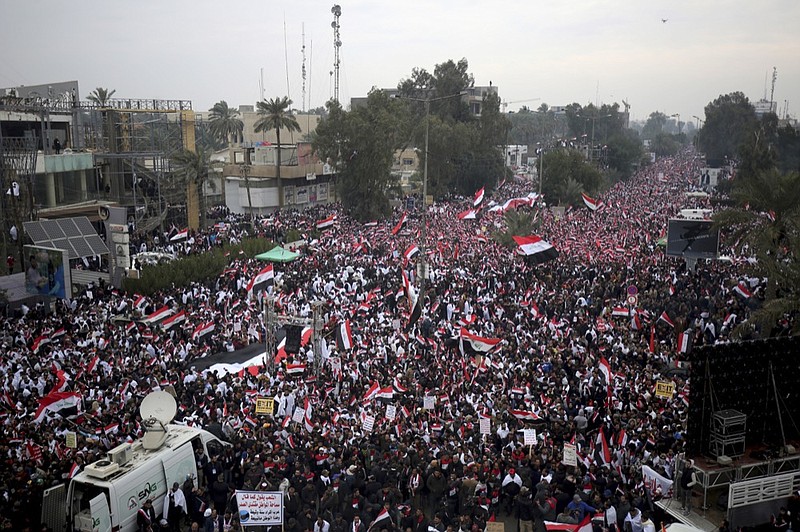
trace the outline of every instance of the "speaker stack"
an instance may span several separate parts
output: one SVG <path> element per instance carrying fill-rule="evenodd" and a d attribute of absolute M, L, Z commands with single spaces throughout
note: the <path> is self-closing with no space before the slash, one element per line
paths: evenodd
<path fill-rule="evenodd" d="M 712 421 L 710 445 L 710 453 L 718 460 L 726 461 L 724 457 L 731 458 L 737 458 L 745 455 L 746 425 L 747 416 L 739 411 L 727 409 L 714 413 L 712 417 Z"/>

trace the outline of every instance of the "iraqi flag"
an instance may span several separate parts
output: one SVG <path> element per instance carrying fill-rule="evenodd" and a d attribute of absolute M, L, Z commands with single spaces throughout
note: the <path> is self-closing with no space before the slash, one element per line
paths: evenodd
<path fill-rule="evenodd" d="M 92 373 L 96 368 L 99 362 L 99 356 L 95 355 L 91 360 L 88 365 L 86 371 L 88 373 Z"/>
<path fill-rule="evenodd" d="M 377 395 L 381 388 L 378 382 L 374 381 L 366 392 L 362 399 L 362 402 L 366 403 L 374 399 Z"/>
<path fill-rule="evenodd" d="M 599 363 L 599 372 L 603 375 L 607 385 L 611 385 L 612 381 L 612 374 L 609 362 L 605 357 L 601 357 Z"/>
<path fill-rule="evenodd" d="M 541 420 L 539 416 L 533 412 L 529 411 L 517 410 L 510 410 L 509 412 L 517 419 L 524 421 L 536 421 Z"/>
<path fill-rule="evenodd" d="M 161 321 L 174 314 L 174 310 L 166 306 L 163 306 L 157 310 L 143 319 L 142 321 L 149 324 L 156 323 Z"/>
<path fill-rule="evenodd" d="M 321 230 L 326 229 L 332 227 L 336 219 L 336 215 L 332 215 L 316 222 L 316 229 Z"/>
<path fill-rule="evenodd" d="M 746 299 L 749 299 L 752 295 L 752 294 L 749 290 L 744 284 L 740 282 L 735 288 L 734 286 L 734 291 L 740 296 Z"/>
<path fill-rule="evenodd" d="M 143 310 L 145 306 L 146 308 L 147 302 L 147 301 L 145 297 L 141 295 L 137 295 L 135 298 L 134 303 L 134 308 L 141 310 Z"/>
<path fill-rule="evenodd" d="M 393 382 L 393 386 L 396 392 L 401 393 L 406 393 L 408 390 L 408 388 L 402 385 L 402 383 L 399 379 L 398 377 L 395 377 Z"/>
<path fill-rule="evenodd" d="M 473 201 L 473 207 L 477 207 L 483 202 L 485 194 L 485 187 L 483 187 L 478 190 L 475 193 Z"/>
<path fill-rule="evenodd" d="M 667 311 L 663 311 L 660 316 L 659 315 L 658 321 L 662 321 L 672 328 L 676 327 L 675 326 L 674 323 L 670 318 L 666 312 Z"/>
<path fill-rule="evenodd" d="M 407 220 L 407 214 L 404 212 L 397 224 L 394 226 L 391 232 L 393 236 L 400 232 Z"/>
<path fill-rule="evenodd" d="M 379 389 L 376 394 L 375 398 L 381 400 L 393 401 L 394 390 L 392 386 L 390 386 Z"/>
<path fill-rule="evenodd" d="M 374 521 L 369 524 L 369 528 L 366 530 L 372 530 L 376 526 L 380 524 L 381 522 L 386 521 L 392 522 L 392 518 L 389 514 L 389 510 L 385 508 L 381 508 L 381 510 L 378 514 Z"/>
<path fill-rule="evenodd" d="M 463 211 L 457 214 L 459 220 L 472 220 L 476 219 L 476 216 L 478 211 L 475 209 L 468 209 L 470 210 Z"/>
<path fill-rule="evenodd" d="M 607 440 L 604 432 L 602 427 L 601 427 L 598 434 L 596 442 L 597 448 L 600 454 L 600 457 L 604 465 L 607 465 L 611 463 L 611 455 Z"/>
<path fill-rule="evenodd" d="M 62 337 L 66 334 L 66 330 L 62 327 L 53 332 L 50 336 L 51 340 L 56 341 Z"/>
<path fill-rule="evenodd" d="M 337 330 L 337 335 L 336 339 L 337 347 L 341 350 L 349 350 L 354 346 L 350 322 L 349 320 L 344 320 L 339 326 Z"/>
<path fill-rule="evenodd" d="M 248 296 L 251 297 L 255 294 L 257 294 L 262 291 L 266 290 L 266 288 L 274 283 L 274 272 L 273 265 L 269 264 L 258 272 L 248 283 L 247 288 Z"/>
<path fill-rule="evenodd" d="M 215 327 L 215 324 L 212 320 L 208 322 L 202 323 L 197 327 L 195 329 L 192 334 L 192 339 L 196 340 L 214 331 Z"/>
<path fill-rule="evenodd" d="M 176 314 L 164 320 L 160 325 L 163 329 L 168 329 L 175 325 L 182 323 L 186 321 L 187 316 L 185 311 L 181 311 Z"/>
<path fill-rule="evenodd" d="M 34 354 L 38 354 L 39 350 L 45 345 L 51 343 L 51 339 L 45 335 L 41 335 L 35 339 L 32 345 L 31 349 Z"/>
<path fill-rule="evenodd" d="M 71 479 L 75 477 L 80 471 L 80 467 L 77 463 L 73 462 L 69 472 L 69 478 Z"/>
<path fill-rule="evenodd" d="M 187 239 L 188 237 L 188 229 L 183 229 L 185 230 L 180 231 L 174 235 L 170 238 L 170 241 L 175 242 L 181 240 Z"/>
<path fill-rule="evenodd" d="M 544 522 L 547 532 L 592 532 L 593 527 L 591 515 L 587 513 L 582 521 L 577 524 L 570 524 L 546 521 Z"/>
<path fill-rule="evenodd" d="M 682 332 L 678 337 L 678 340 L 676 350 L 679 353 L 689 353 L 691 349 L 691 334 L 689 330 Z"/>
<path fill-rule="evenodd" d="M 53 415 L 57 414 L 63 417 L 75 416 L 80 411 L 82 396 L 75 392 L 53 392 L 40 399 L 39 404 L 34 416 L 34 422 L 39 423 L 44 420 L 47 415 Z"/>
<path fill-rule="evenodd" d="M 290 375 L 298 375 L 303 373 L 306 369 L 306 365 L 301 363 L 297 363 L 293 364 L 286 364 L 286 373 Z"/>
<path fill-rule="evenodd" d="M 376 517 L 369 526 L 368 530 L 370 530 L 377 525 L 384 521 L 392 522 L 390 515 L 387 509 L 384 506 L 380 511 Z"/>
<path fill-rule="evenodd" d="M 558 251 L 548 242 L 535 235 L 528 236 L 512 236 L 519 247 L 519 254 L 524 255 L 535 262 L 537 264 L 552 260 L 558 257 Z"/>
<path fill-rule="evenodd" d="M 612 314 L 613 317 L 624 317 L 626 318 L 630 316 L 630 311 L 628 308 L 624 307 L 614 307 Z"/>
<path fill-rule="evenodd" d="M 469 343 L 473 350 L 484 353 L 492 350 L 501 342 L 501 338 L 486 338 L 470 333 L 466 328 L 462 327 L 460 330 L 460 338 L 462 342 L 465 340 Z"/>
<path fill-rule="evenodd" d="M 408 261 L 420 251 L 419 247 L 415 244 L 412 244 L 405 250 L 404 255 L 405 260 Z"/>
<path fill-rule="evenodd" d="M 596 211 L 599 206 L 599 201 L 592 198 L 585 193 L 581 193 L 583 201 L 588 208 L 592 211 Z"/>

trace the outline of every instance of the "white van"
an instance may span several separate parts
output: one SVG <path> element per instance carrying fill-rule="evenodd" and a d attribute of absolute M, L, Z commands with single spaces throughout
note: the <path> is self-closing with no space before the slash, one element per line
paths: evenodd
<path fill-rule="evenodd" d="M 63 523 L 66 517 L 67 529 L 76 532 L 133 532 L 137 530 L 137 512 L 149 497 L 158 516 L 162 515 L 164 500 L 168 490 L 176 481 L 181 487 L 187 478 L 198 478 L 194 450 L 202 448 L 208 457 L 221 453 L 226 444 L 204 429 L 161 423 L 157 420 L 151 423 L 143 439 L 121 445 L 108 452 L 106 458 L 88 465 L 71 480 L 65 495 L 63 485 L 44 496 L 42 519 L 45 523 Z M 62 525 L 55 530 L 65 530 Z"/>

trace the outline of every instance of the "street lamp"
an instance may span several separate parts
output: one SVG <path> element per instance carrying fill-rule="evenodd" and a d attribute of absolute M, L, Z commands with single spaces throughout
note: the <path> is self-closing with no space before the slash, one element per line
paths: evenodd
<path fill-rule="evenodd" d="M 421 269 L 419 297 L 423 298 L 420 305 L 420 309 L 424 309 L 425 285 L 426 278 L 428 274 L 427 269 L 427 207 L 426 203 L 427 195 L 428 171 L 429 128 L 430 116 L 430 103 L 433 102 L 467 95 L 468 91 L 460 91 L 462 92 L 434 98 L 424 98 L 426 99 L 408 97 L 400 95 L 394 97 L 410 101 L 421 102 L 425 103 L 425 143 L 424 152 L 422 214 L 422 218 L 421 239 L 422 243 L 421 250 Z"/>
<path fill-rule="evenodd" d="M 693 118 L 696 119 L 696 129 L 698 129 L 698 130 L 702 127 L 703 119 L 695 115 L 692 115 Z"/>

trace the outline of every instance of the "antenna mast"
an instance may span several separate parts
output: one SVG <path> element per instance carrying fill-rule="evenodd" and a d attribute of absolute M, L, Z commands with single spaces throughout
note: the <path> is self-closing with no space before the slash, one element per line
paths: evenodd
<path fill-rule="evenodd" d="M 302 25 L 302 46 L 301 50 L 302 54 L 302 66 L 301 70 L 302 80 L 302 110 L 305 114 L 306 108 L 306 61 L 304 23 Z"/>
<path fill-rule="evenodd" d="M 771 85 L 770 100 L 770 112 L 776 112 L 778 109 L 773 110 L 774 105 L 775 107 L 774 98 L 774 94 L 775 86 L 777 78 L 777 68 L 773 67 L 772 81 Z"/>
<path fill-rule="evenodd" d="M 337 3 L 330 9 L 334 16 L 334 21 L 330 24 L 334 31 L 334 46 L 335 50 L 334 71 L 334 90 L 333 97 L 336 102 L 339 102 L 339 90 L 340 52 L 341 43 L 340 34 L 340 27 L 339 20 L 341 13 L 341 8 Z"/>

